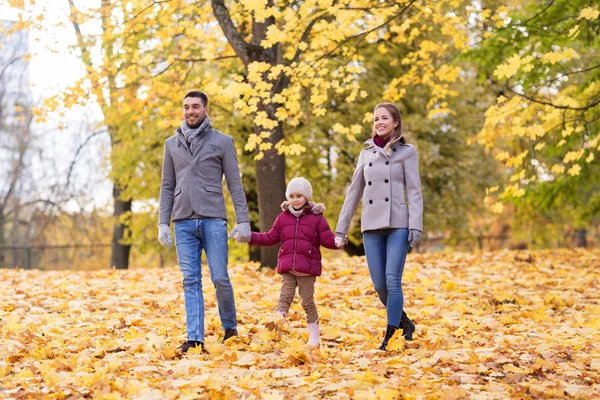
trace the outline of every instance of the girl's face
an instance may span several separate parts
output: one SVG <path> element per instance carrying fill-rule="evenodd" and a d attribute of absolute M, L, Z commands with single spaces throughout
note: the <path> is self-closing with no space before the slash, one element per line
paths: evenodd
<path fill-rule="evenodd" d="M 374 111 L 374 128 L 377 135 L 385 139 L 390 136 L 390 135 L 398 125 L 399 123 L 398 121 L 394 121 L 392 116 L 388 110 L 384 107 L 380 107 Z"/>
<path fill-rule="evenodd" d="M 290 204 L 291 204 L 293 208 L 297 210 L 301 209 L 305 206 L 307 202 L 306 198 L 302 195 L 298 193 L 291 193 L 289 197 Z"/>

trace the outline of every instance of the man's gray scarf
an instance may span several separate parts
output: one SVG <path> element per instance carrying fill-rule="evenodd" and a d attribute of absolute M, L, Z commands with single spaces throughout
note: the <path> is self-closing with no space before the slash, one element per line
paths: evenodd
<path fill-rule="evenodd" d="M 200 140 L 212 127 L 210 120 L 208 116 L 206 116 L 201 123 L 197 128 L 191 128 L 184 119 L 181 124 L 181 130 L 186 140 L 190 145 L 190 150 L 194 153 L 197 147 Z"/>

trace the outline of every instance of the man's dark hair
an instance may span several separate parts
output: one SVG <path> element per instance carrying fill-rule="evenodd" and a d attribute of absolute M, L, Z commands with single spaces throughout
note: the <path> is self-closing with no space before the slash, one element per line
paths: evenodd
<path fill-rule="evenodd" d="M 184 99 L 189 97 L 200 98 L 202 103 L 204 107 L 208 106 L 208 97 L 204 92 L 198 91 L 189 91 L 184 97 Z"/>

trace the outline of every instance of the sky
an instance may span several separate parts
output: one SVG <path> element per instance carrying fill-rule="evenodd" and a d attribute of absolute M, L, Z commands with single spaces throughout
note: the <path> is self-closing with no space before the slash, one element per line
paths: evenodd
<path fill-rule="evenodd" d="M 30 85 L 35 102 L 41 102 L 43 98 L 58 93 L 84 74 L 83 65 L 69 47 L 76 43 L 73 28 L 68 19 L 68 0 L 37 0 L 33 9 L 34 15 L 43 10 L 44 22 L 49 28 L 42 32 L 34 30 L 29 32 L 29 45 L 31 56 L 30 65 Z M 59 170 L 65 175 L 77 149 L 93 128 L 91 125 L 102 118 L 98 106 L 91 104 L 87 109 L 78 109 L 68 112 L 64 118 L 55 117 L 47 124 L 34 126 L 34 129 L 50 132 L 43 136 L 45 150 Z M 97 182 L 88 194 L 94 201 L 85 205 L 73 201 L 68 204 L 67 211 L 77 211 L 81 208 L 89 209 L 109 205 L 113 190 L 106 176 L 106 168 L 103 168 L 103 158 L 106 154 L 107 141 L 101 138 L 90 142 L 85 154 L 86 162 L 76 163 L 76 180 L 83 188 L 91 181 Z M 10 7 L 7 0 L 0 0 L 0 19 L 17 20 L 20 11 Z M 75 4 L 85 6 L 94 6 L 99 0 L 80 0 Z M 35 176 L 43 176 L 44 165 L 34 165 Z M 55 129 L 60 124 L 66 125 L 66 129 L 62 130 Z"/>
<path fill-rule="evenodd" d="M 75 56 L 70 53 L 68 46 L 74 44 L 75 40 L 71 25 L 68 25 L 68 0 L 36 1 L 36 10 L 42 10 L 44 6 L 48 5 L 43 15 L 49 25 L 65 23 L 62 27 L 53 27 L 45 32 L 30 31 L 30 50 L 32 54 L 32 59 L 30 64 L 32 89 L 35 95 L 40 96 L 49 92 L 54 93 L 82 75 L 83 69 Z M 18 10 L 9 7 L 6 0 L 0 0 L 0 18 L 10 20 L 18 20 Z"/>

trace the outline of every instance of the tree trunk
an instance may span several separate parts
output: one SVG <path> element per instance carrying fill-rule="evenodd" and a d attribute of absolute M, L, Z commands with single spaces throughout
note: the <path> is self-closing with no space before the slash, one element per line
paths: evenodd
<path fill-rule="evenodd" d="M 114 183 L 113 189 L 114 209 L 113 218 L 114 216 L 113 234 L 111 250 L 111 267 L 118 269 L 128 269 L 129 257 L 131 246 L 123 243 L 126 227 L 120 220 L 121 216 L 131 210 L 132 200 L 123 201 L 120 196 L 121 194 L 121 190 L 118 183 Z"/>
<path fill-rule="evenodd" d="M 587 248 L 587 230 L 585 229 L 578 229 L 575 231 L 576 241 L 576 247 L 583 248 Z"/>
<path fill-rule="evenodd" d="M 272 149 L 264 152 L 264 157 L 256 162 L 256 172 L 259 212 L 259 226 L 261 231 L 265 232 L 270 230 L 276 218 L 281 212 L 280 205 L 285 197 L 285 159 L 284 155 L 279 155 L 276 149 Z M 262 266 L 272 267 L 276 267 L 279 245 L 267 247 L 263 245 L 260 249 L 260 260 Z M 278 143 L 283 137 L 283 130 L 281 124 L 271 132 L 273 132 L 269 140 L 274 144 Z M 258 134 L 265 129 L 260 127 L 255 127 L 256 134 Z"/>
<path fill-rule="evenodd" d="M 260 262 L 261 258 L 261 246 L 251 245 L 249 247 L 249 261 L 252 262 Z M 256 232 L 256 231 L 260 231 L 260 226 L 255 225 L 251 220 L 251 231 Z"/>
<path fill-rule="evenodd" d="M 5 229 L 4 231 L 5 222 L 3 214 L 3 209 L 0 208 L 0 247 L 5 246 L 6 246 Z M 0 268 L 2 268 L 7 267 L 6 262 L 5 250 L 4 249 L 0 249 Z"/>

